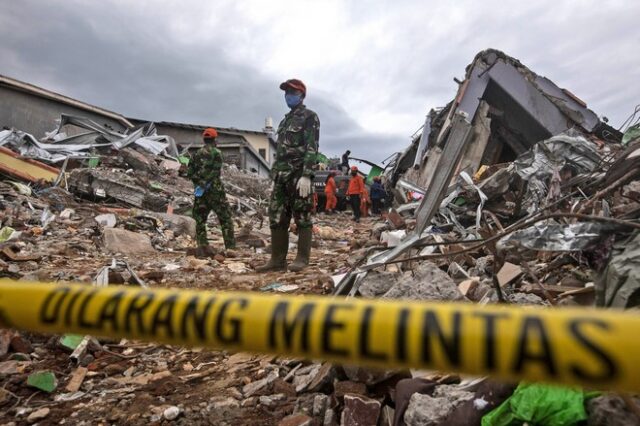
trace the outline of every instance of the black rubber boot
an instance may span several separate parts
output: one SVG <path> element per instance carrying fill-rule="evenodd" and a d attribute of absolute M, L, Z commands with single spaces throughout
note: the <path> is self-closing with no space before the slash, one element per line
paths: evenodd
<path fill-rule="evenodd" d="M 299 229 L 298 240 L 298 249 L 296 258 L 294 262 L 289 266 L 289 270 L 295 272 L 303 270 L 304 268 L 308 266 L 309 262 L 311 248 L 312 236 L 312 228 L 305 228 L 303 229 Z"/>
<path fill-rule="evenodd" d="M 288 250 L 289 238 L 288 229 L 271 229 L 271 243 L 272 247 L 271 258 L 267 264 L 255 268 L 256 272 L 265 272 L 282 270 L 286 270 L 286 258 Z"/>

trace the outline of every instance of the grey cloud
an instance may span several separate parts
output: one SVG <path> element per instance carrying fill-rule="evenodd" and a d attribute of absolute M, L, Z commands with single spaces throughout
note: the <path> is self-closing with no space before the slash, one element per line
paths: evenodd
<path fill-rule="evenodd" d="M 147 34 L 138 32 L 143 24 L 136 16 L 126 16 L 107 7 L 91 6 L 89 10 L 64 3 L 49 7 L 41 3 L 27 1 L 11 3 L 3 16 L 11 22 L 30 22 L 39 24 L 12 27 L 0 26 L 0 39 L 6 40 L 1 51 L 13 53 L 20 63 L 8 69 L 0 68 L 0 72 L 36 84 L 54 84 L 46 87 L 134 118 L 208 124 L 259 130 L 267 116 L 272 116 L 276 123 L 287 112 L 279 82 L 261 74 L 255 67 L 235 62 L 226 55 L 223 46 L 196 44 L 167 45 L 160 33 L 156 39 Z M 349 143 L 352 147 L 365 140 L 373 141 L 377 138 L 360 127 L 343 109 L 311 90 L 307 104 L 321 116 L 321 149 L 328 155 L 339 155 L 344 149 L 344 143 Z M 382 160 L 386 155 L 383 149 L 373 150 L 373 160 Z M 28 70 L 23 76 L 12 73 L 13 69 Z M 84 19 L 86 15 L 100 16 L 97 20 Z"/>
<path fill-rule="evenodd" d="M 438 6 L 417 4 L 410 0 L 347 2 L 346 24 L 353 32 L 366 25 L 380 29 L 380 40 L 371 40 L 346 63 L 323 72 L 333 82 L 309 88 L 308 106 L 318 112 L 321 122 L 321 148 L 327 155 L 339 155 L 349 146 L 355 155 L 379 161 L 408 144 L 409 137 L 422 123 L 428 109 L 446 104 L 455 95 L 456 85 L 451 78 L 464 76 L 464 69 L 478 51 L 492 46 L 520 59 L 526 65 L 582 98 L 598 113 L 609 116 L 614 124 L 622 123 L 640 97 L 640 90 L 634 85 L 639 62 L 635 53 L 640 37 L 636 30 L 639 6 L 625 2 L 582 2 L 580 8 L 568 7 L 551 0 L 509 7 L 499 2 L 462 1 Z M 234 51 L 244 45 L 260 46 L 262 37 L 269 38 L 270 29 L 287 21 L 244 27 L 242 2 L 217 2 L 208 15 L 224 9 L 227 21 L 212 25 L 210 38 L 194 12 L 186 19 L 181 10 L 204 6 L 176 2 L 154 7 L 158 3 L 98 1 L 3 1 L 0 7 L 0 72 L 130 116 L 154 120 L 178 121 L 256 129 L 262 127 L 265 116 L 272 116 L 277 123 L 286 110 L 277 79 L 261 71 L 261 63 L 237 60 Z M 390 121 L 380 122 L 373 128 L 362 128 L 362 115 L 379 111 L 382 116 L 416 117 L 409 129 Z M 193 37 L 189 37 L 189 30 L 176 33 L 171 30 L 176 23 L 193 28 Z M 321 54 L 317 66 L 323 67 Z"/>

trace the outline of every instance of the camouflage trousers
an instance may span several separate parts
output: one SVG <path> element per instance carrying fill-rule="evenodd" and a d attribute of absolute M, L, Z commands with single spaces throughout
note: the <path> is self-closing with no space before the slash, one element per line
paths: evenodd
<path fill-rule="evenodd" d="M 305 198 L 300 197 L 296 188 L 297 179 L 288 179 L 286 180 L 276 179 L 273 192 L 271 196 L 268 212 L 271 229 L 288 229 L 292 216 L 299 230 L 312 227 L 311 213 L 313 206 L 312 194 Z"/>
<path fill-rule="evenodd" d="M 235 248 L 234 227 L 230 207 L 226 199 L 226 194 L 222 191 L 209 190 L 201 197 L 195 197 L 193 211 L 192 215 L 196 222 L 196 239 L 199 246 L 208 246 L 206 225 L 209 214 L 212 210 L 216 213 L 219 221 L 226 249 Z"/>

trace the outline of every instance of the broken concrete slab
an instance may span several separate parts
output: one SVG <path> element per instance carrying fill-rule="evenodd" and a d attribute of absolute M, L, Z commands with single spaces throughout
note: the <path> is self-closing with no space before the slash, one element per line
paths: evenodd
<path fill-rule="evenodd" d="M 412 395 L 407 409 L 404 415 L 404 420 L 407 426 L 439 426 L 455 409 L 460 404 L 466 401 L 474 400 L 475 396 L 474 392 L 469 392 L 456 389 L 456 387 L 447 385 L 442 385 L 437 387 L 432 395 L 416 393 Z"/>
<path fill-rule="evenodd" d="M 137 233 L 117 228 L 104 228 L 103 239 L 105 250 L 112 253 L 119 253 L 127 255 L 146 254 L 155 252 L 155 249 L 152 247 L 150 238 L 146 235 L 141 233 Z"/>
<path fill-rule="evenodd" d="M 398 370 L 387 370 L 366 368 L 355 366 L 343 366 L 343 369 L 347 377 L 352 381 L 362 383 L 368 386 L 372 386 L 388 379 L 400 373 Z"/>
<path fill-rule="evenodd" d="M 379 401 L 359 395 L 346 394 L 344 398 L 344 407 L 341 418 L 341 425 L 358 426 L 366 426 L 377 425 L 381 407 L 381 405 Z"/>
<path fill-rule="evenodd" d="M 358 290 L 363 297 L 370 298 L 374 298 L 382 296 L 393 287 L 394 283 L 397 279 L 398 275 L 391 272 L 374 270 L 368 274 L 365 281 L 363 281 Z"/>
<path fill-rule="evenodd" d="M 339 381 L 334 383 L 334 394 L 336 398 L 341 398 L 348 394 L 366 395 L 367 391 L 367 387 L 364 383 L 353 381 Z"/>
<path fill-rule="evenodd" d="M 445 272 L 440 269 L 433 262 L 422 262 L 412 271 L 404 273 L 402 276 L 398 277 L 392 288 L 384 294 L 383 298 L 392 299 L 425 300 L 443 300 L 450 301 L 463 300 L 464 298 L 453 280 Z"/>
<path fill-rule="evenodd" d="M 141 153 L 131 148 L 122 148 L 119 152 L 125 162 L 132 168 L 138 171 L 150 174 L 156 175 L 160 173 L 160 169 L 156 163 L 148 156 Z"/>
<path fill-rule="evenodd" d="M 276 369 L 272 371 L 264 378 L 247 384 L 243 387 L 242 392 L 245 397 L 246 398 L 250 397 L 267 388 L 274 383 L 279 376 L 279 371 Z"/>
<path fill-rule="evenodd" d="M 333 381 L 336 375 L 335 368 L 331 363 L 326 362 L 321 365 L 312 381 L 308 384 L 307 391 L 312 392 L 317 392 L 326 387 L 330 385 Z"/>

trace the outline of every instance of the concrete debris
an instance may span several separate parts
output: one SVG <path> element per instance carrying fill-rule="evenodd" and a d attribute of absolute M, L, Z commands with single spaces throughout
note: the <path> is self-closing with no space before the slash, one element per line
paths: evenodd
<path fill-rule="evenodd" d="M 428 262 L 423 262 L 417 266 L 415 270 L 405 273 L 398 277 L 394 284 L 383 296 L 382 298 L 416 300 L 462 300 L 463 296 L 458 289 L 454 281 L 434 263 Z"/>
<path fill-rule="evenodd" d="M 640 423 L 637 410 L 632 410 L 624 399 L 619 396 L 609 394 L 605 394 L 597 397 L 591 398 L 587 401 L 586 406 L 588 417 L 587 425 L 592 426 L 601 425 L 614 426 L 625 426 Z M 634 397 L 628 399 L 633 403 L 640 407 L 640 399 Z"/>
<path fill-rule="evenodd" d="M 278 370 L 274 370 L 266 377 L 260 380 L 246 384 L 242 389 L 242 392 L 246 398 L 250 397 L 254 395 L 259 392 L 264 390 L 274 383 L 279 376 Z"/>
<path fill-rule="evenodd" d="M 46 407 L 44 407 L 32 412 L 27 418 L 28 423 L 33 423 L 44 419 L 48 416 L 50 412 L 50 408 Z"/>
<path fill-rule="evenodd" d="M 107 228 L 111 228 L 115 227 L 117 223 L 117 219 L 115 215 L 112 213 L 109 213 L 105 214 L 99 215 L 95 217 L 95 221 L 102 226 Z"/>
<path fill-rule="evenodd" d="M 367 395 L 367 387 L 364 383 L 353 381 L 339 381 L 334 384 L 334 394 L 337 398 L 341 398 L 348 394 Z"/>
<path fill-rule="evenodd" d="M 456 408 L 459 405 L 466 401 L 472 401 L 475 397 L 475 393 L 458 390 L 451 386 L 445 385 L 437 387 L 432 395 L 427 395 L 416 393 L 412 395 L 409 405 L 404 415 L 404 421 L 407 426 L 436 426 L 444 423 L 443 422 Z"/>
<path fill-rule="evenodd" d="M 379 401 L 362 396 L 349 394 L 344 396 L 344 407 L 341 418 L 341 425 L 359 426 L 377 425 L 380 413 L 381 405 Z"/>
<path fill-rule="evenodd" d="M 170 406 L 165 409 L 163 413 L 163 417 L 167 420 L 171 421 L 174 420 L 180 415 L 181 411 L 179 407 L 174 406 Z"/>
<path fill-rule="evenodd" d="M 155 251 L 152 245 L 149 237 L 143 234 L 133 232 L 117 228 L 106 228 L 103 235 L 104 241 L 104 246 L 106 251 L 112 253 L 118 253 L 128 255 L 133 255 L 153 253 Z"/>

